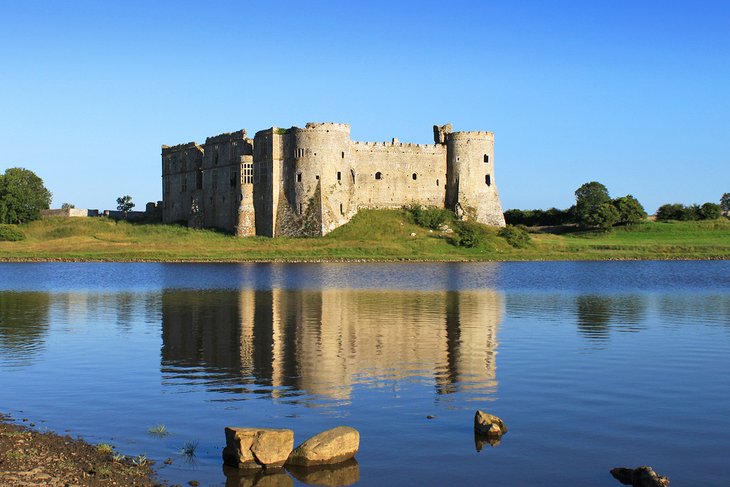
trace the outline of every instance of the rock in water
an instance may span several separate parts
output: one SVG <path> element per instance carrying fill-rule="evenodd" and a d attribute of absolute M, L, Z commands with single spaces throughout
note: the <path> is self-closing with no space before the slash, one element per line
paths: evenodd
<path fill-rule="evenodd" d="M 245 469 L 270 468 L 279 468 L 283 466 L 292 450 L 294 434 L 292 430 L 286 429 L 252 428 L 241 428 L 225 427 L 226 445 L 223 451 L 223 459 L 225 464 L 235 467 Z"/>
<path fill-rule="evenodd" d="M 359 466 L 355 458 L 332 465 L 309 466 L 307 467 L 288 464 L 284 467 L 291 475 L 304 484 L 328 487 L 342 487 L 356 484 L 359 480 Z"/>
<path fill-rule="evenodd" d="M 669 479 L 656 473 L 650 466 L 642 466 L 634 469 L 622 467 L 615 468 L 610 471 L 611 475 L 624 485 L 630 485 L 633 487 L 667 487 L 669 484 Z"/>
<path fill-rule="evenodd" d="M 359 449 L 359 433 L 356 429 L 345 426 L 340 426 L 335 428 L 322 432 L 310 438 L 297 447 L 291 454 L 288 459 L 287 464 L 305 466 L 331 464 L 342 462 L 353 458 Z"/>
<path fill-rule="evenodd" d="M 501 436 L 507 432 L 508 430 L 503 421 L 498 417 L 484 412 L 480 410 L 478 410 L 475 415 L 474 422 L 474 429 L 476 434 L 491 436 Z"/>

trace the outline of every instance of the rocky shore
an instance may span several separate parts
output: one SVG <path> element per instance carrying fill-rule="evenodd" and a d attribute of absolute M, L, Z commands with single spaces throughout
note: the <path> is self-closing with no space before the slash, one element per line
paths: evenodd
<path fill-rule="evenodd" d="M 28 427 L 12 423 L 10 418 L 0 414 L 0 485 L 7 487 L 25 487 L 38 486 L 61 487 L 84 486 L 130 486 L 149 487 L 161 485 L 154 478 L 151 463 L 143 457 L 128 457 L 115 454 L 109 445 L 92 445 L 82 440 L 60 435 L 50 432 L 40 432 Z"/>

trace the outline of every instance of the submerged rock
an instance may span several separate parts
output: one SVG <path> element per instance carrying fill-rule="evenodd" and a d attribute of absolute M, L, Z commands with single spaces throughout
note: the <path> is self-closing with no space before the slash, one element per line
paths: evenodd
<path fill-rule="evenodd" d="M 630 485 L 633 487 L 666 487 L 670 484 L 668 477 L 658 475 L 650 466 L 642 466 L 634 469 L 623 467 L 619 467 L 615 468 L 610 471 L 611 475 L 620 482 L 625 485 Z"/>
<path fill-rule="evenodd" d="M 286 429 L 254 428 L 239 428 L 225 427 L 226 445 L 223 451 L 223 459 L 225 464 L 235 467 L 245 469 L 270 468 L 281 468 L 286 461 L 292 449 L 294 434 L 292 430 Z"/>
<path fill-rule="evenodd" d="M 353 458 L 359 448 L 359 433 L 356 429 L 345 426 L 341 426 L 322 432 L 310 438 L 297 447 L 289 456 L 286 464 L 304 466 L 330 464 L 342 462 Z"/>
<path fill-rule="evenodd" d="M 310 485 L 316 485 L 328 487 L 340 487 L 352 485 L 359 481 L 359 465 L 356 459 L 352 459 L 332 465 L 308 466 L 309 467 L 287 464 L 285 467 L 290 474 L 302 483 Z"/>
<path fill-rule="evenodd" d="M 225 487 L 294 487 L 294 481 L 287 473 L 282 470 L 242 470 L 224 465 L 223 469 L 226 477 Z"/>
<path fill-rule="evenodd" d="M 499 437 L 505 434 L 508 430 L 503 421 L 498 417 L 484 412 L 480 410 L 477 410 L 474 420 L 474 430 L 476 434 L 494 437 Z"/>

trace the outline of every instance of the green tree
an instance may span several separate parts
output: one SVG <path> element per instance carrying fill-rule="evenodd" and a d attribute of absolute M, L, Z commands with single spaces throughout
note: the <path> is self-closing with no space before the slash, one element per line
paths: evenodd
<path fill-rule="evenodd" d="M 700 219 L 705 220 L 712 220 L 720 218 L 721 214 L 721 210 L 720 205 L 710 202 L 702 204 L 699 211 Z"/>
<path fill-rule="evenodd" d="M 610 202 L 602 204 L 591 213 L 587 215 L 586 219 L 584 222 L 584 226 L 595 228 L 605 231 L 610 230 L 612 226 L 616 224 L 619 221 L 620 215 L 619 211 Z"/>
<path fill-rule="evenodd" d="M 642 222 L 648 217 L 643 207 L 638 200 L 631 195 L 626 196 L 617 198 L 612 201 L 614 207 L 618 210 L 619 216 L 618 223 L 625 224 L 633 224 Z"/>
<path fill-rule="evenodd" d="M 659 207 L 656 213 L 656 219 L 661 221 L 674 220 L 682 220 L 684 216 L 685 210 L 684 205 L 677 203 L 672 204 L 665 204 Z"/>
<path fill-rule="evenodd" d="M 730 193 L 724 193 L 721 198 L 720 201 L 720 207 L 722 211 L 726 214 L 730 214 Z"/>
<path fill-rule="evenodd" d="M 75 205 L 70 203 L 66 203 L 66 202 L 61 205 L 62 210 L 63 209 L 74 209 L 75 207 Z"/>
<path fill-rule="evenodd" d="M 693 204 L 685 207 L 682 215 L 681 220 L 690 221 L 695 221 L 701 219 L 700 210 L 700 206 L 697 204 Z"/>
<path fill-rule="evenodd" d="M 125 213 L 125 215 L 136 205 L 132 202 L 132 198 L 130 195 L 126 195 L 117 198 L 117 210 Z"/>
<path fill-rule="evenodd" d="M 595 227 L 594 222 L 604 218 L 598 217 L 597 213 L 602 206 L 606 204 L 610 204 L 611 200 L 607 189 L 604 185 L 598 182 L 593 181 L 584 184 L 575 191 L 576 201 L 576 222 L 583 227 Z M 606 216 L 608 210 L 603 209 L 603 216 Z"/>
<path fill-rule="evenodd" d="M 17 224 L 35 220 L 40 218 L 40 210 L 49 208 L 52 196 L 51 192 L 45 188 L 42 179 L 30 170 L 16 167 L 7 169 L 0 179 L 0 223 Z"/>

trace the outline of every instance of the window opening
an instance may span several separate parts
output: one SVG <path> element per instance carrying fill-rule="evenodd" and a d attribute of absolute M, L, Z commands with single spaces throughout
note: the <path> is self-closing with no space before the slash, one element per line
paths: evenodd
<path fill-rule="evenodd" d="M 437 188 L 440 184 L 439 183 L 439 179 L 438 180 L 437 178 L 436 183 Z"/>
<path fill-rule="evenodd" d="M 341 173 L 339 170 L 337 173 L 337 181 L 341 181 Z"/>
<path fill-rule="evenodd" d="M 302 205 L 300 202 L 299 206 L 299 210 L 298 212 L 300 216 L 302 213 Z"/>
<path fill-rule="evenodd" d="M 297 174 L 296 178 L 297 182 L 301 182 L 302 180 L 302 175 L 301 173 L 297 173 Z"/>
<path fill-rule="evenodd" d="M 341 204 L 340 202 L 340 213 L 344 215 L 343 206 L 342 202 Z"/>
<path fill-rule="evenodd" d="M 490 175 L 486 175 L 485 178 L 485 182 L 487 186 L 491 186 L 491 179 Z"/>
<path fill-rule="evenodd" d="M 412 179 L 415 180 L 417 180 L 417 174 L 415 173 L 412 174 Z"/>
<path fill-rule="evenodd" d="M 320 179 L 319 175 L 317 175 L 315 176 L 316 180 L 319 180 Z"/>
<path fill-rule="evenodd" d="M 345 151 L 341 152 L 341 158 L 343 158 L 344 160 L 345 156 L 345 152 L 343 152 Z"/>
<path fill-rule="evenodd" d="M 490 155 L 486 154 L 484 156 L 484 163 L 489 163 L 489 156 Z"/>
<path fill-rule="evenodd" d="M 375 175 L 375 179 L 377 180 L 381 180 L 382 178 L 382 173 L 380 172 L 376 172 Z"/>

